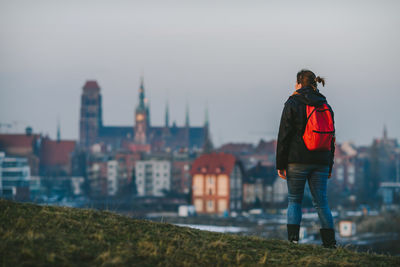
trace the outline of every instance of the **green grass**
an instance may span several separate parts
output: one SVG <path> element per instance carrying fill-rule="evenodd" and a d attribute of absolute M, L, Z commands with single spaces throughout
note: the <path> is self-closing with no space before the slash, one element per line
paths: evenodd
<path fill-rule="evenodd" d="M 284 241 L 215 233 L 176 226 L 166 223 L 157 223 L 144 220 L 137 220 L 109 212 L 53 206 L 42 206 L 25 203 L 18 203 L 0 199 L 0 265 L 5 266 L 18 266 L 22 265 L 33 266 L 41 265 L 70 266 L 84 265 L 99 266 L 182 266 L 259 266 L 263 265 L 274 266 L 288 265 L 293 266 L 400 266 L 400 258 L 391 256 L 353 252 L 343 248 L 335 250 L 326 249 L 312 245 L 293 245 Z"/>

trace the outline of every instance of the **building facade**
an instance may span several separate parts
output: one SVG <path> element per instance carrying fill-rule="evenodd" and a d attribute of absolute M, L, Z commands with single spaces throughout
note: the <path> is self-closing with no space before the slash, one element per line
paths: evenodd
<path fill-rule="evenodd" d="M 247 171 L 246 179 L 245 179 L 243 187 L 243 192 L 244 196 L 243 201 L 245 208 L 264 208 L 279 207 L 284 205 L 287 197 L 287 190 L 286 181 L 285 181 L 277 176 L 276 168 L 273 166 L 263 166 L 260 161 L 259 164 L 252 168 Z"/>
<path fill-rule="evenodd" d="M 1 184 L 2 192 L 2 197 L 15 200 L 26 201 L 30 199 L 30 193 L 29 189 L 30 183 L 30 168 L 28 164 L 28 160 L 26 158 L 18 157 L 8 157 L 3 154 L 2 156 L 0 155 L 2 163 L 1 169 L 1 178 L 2 186 Z"/>
<path fill-rule="evenodd" d="M 144 160 L 142 161 L 137 161 L 135 170 L 136 172 L 136 180 L 137 196 L 151 196 L 160 197 L 164 195 L 171 190 L 171 163 L 166 160 Z"/>
<path fill-rule="evenodd" d="M 33 134 L 31 126 L 25 129 L 25 133 L 11 134 L 6 133 L 4 134 L 0 134 L 0 151 L 5 152 L 7 156 L 14 157 L 12 156 L 27 158 L 30 169 L 31 175 L 38 175 L 39 173 L 40 154 L 41 146 L 41 141 L 43 140 L 43 136 L 40 134 Z"/>
<path fill-rule="evenodd" d="M 202 214 L 222 214 L 227 212 L 238 211 L 242 210 L 242 184 L 244 173 L 241 162 L 234 156 L 230 154 L 220 153 L 211 153 L 209 154 L 204 154 L 194 161 L 191 168 L 192 184 L 192 202 L 195 207 L 197 213 Z"/>
<path fill-rule="evenodd" d="M 117 194 L 118 190 L 118 161 L 116 160 L 109 160 L 107 163 L 107 194 L 110 196 L 114 196 Z"/>

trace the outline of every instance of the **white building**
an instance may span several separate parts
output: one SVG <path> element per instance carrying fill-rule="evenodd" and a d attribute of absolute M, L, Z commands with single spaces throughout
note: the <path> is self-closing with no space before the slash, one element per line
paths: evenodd
<path fill-rule="evenodd" d="M 165 191 L 170 191 L 171 187 L 171 162 L 164 160 L 149 160 L 145 161 L 137 161 L 135 170 L 136 178 L 136 183 L 138 196 L 163 196 Z"/>
<path fill-rule="evenodd" d="M 27 158 L 17 157 L 5 157 L 4 153 L 0 156 L 2 159 L 1 177 L 2 191 L 2 197 L 20 200 L 29 200 L 30 194 L 29 195 L 30 177 L 30 168 L 28 164 Z"/>
<path fill-rule="evenodd" d="M 118 161 L 116 160 L 109 160 L 107 163 L 107 194 L 110 196 L 115 196 L 118 190 Z"/>

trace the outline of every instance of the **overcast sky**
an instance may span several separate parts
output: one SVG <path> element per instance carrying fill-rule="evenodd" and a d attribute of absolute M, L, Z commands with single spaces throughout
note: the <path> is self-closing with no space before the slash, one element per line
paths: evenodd
<path fill-rule="evenodd" d="M 134 109 L 137 104 L 140 75 L 144 73 L 145 89 L 150 101 L 151 125 L 163 125 L 166 100 L 170 102 L 170 119 L 183 126 L 186 102 L 190 107 L 190 123 L 196 126 L 204 124 L 204 110 L 208 102 L 212 137 L 217 145 L 227 142 L 256 142 L 261 138 L 268 140 L 276 138 L 283 104 L 294 89 L 295 75 L 302 68 L 308 68 L 326 79 L 326 86 L 319 88 L 327 97 L 335 112 L 337 135 L 340 142 L 350 140 L 359 145 L 370 144 L 373 138 L 382 136 L 383 124 L 387 125 L 390 137 L 400 138 L 399 100 L 400 96 L 400 1 L 157 1 L 0 1 L 0 123 L 15 123 L 15 131 L 22 131 L 29 124 L 35 132 L 48 133 L 52 139 L 56 137 L 57 116 L 61 123 L 61 135 L 63 139 L 77 139 L 79 131 L 79 113 L 81 89 L 87 79 L 98 80 L 103 97 L 103 120 L 105 125 L 133 125 Z"/>

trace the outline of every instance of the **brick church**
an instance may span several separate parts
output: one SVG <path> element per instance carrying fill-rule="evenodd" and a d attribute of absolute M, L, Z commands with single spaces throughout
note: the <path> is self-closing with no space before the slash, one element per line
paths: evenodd
<path fill-rule="evenodd" d="M 178 127 L 175 122 L 170 126 L 169 119 L 169 109 L 167 104 L 165 112 L 165 122 L 164 126 L 152 126 L 150 122 L 150 109 L 145 96 L 145 90 L 142 78 L 139 90 L 139 97 L 133 120 L 134 126 L 104 126 L 102 119 L 102 97 L 98 83 L 95 81 L 87 81 L 83 87 L 81 98 L 80 119 L 80 134 L 79 145 L 83 148 L 88 148 L 95 144 L 100 144 L 102 149 L 106 151 L 111 151 L 121 149 L 127 149 L 133 151 L 142 151 L 146 152 L 155 151 L 172 151 L 186 149 L 190 151 L 199 151 L 211 145 L 209 138 L 209 125 L 207 112 L 204 125 L 199 127 L 194 127 L 189 125 L 189 116 L 188 109 L 186 109 L 186 117 L 184 126 Z"/>

